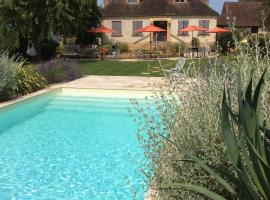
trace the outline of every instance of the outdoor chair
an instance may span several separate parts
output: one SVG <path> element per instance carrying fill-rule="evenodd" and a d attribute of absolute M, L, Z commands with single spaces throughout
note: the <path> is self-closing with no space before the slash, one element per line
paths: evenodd
<path fill-rule="evenodd" d="M 78 46 L 75 47 L 74 45 L 64 45 L 64 49 L 62 55 L 65 56 L 77 56 L 78 54 Z"/>
<path fill-rule="evenodd" d="M 175 67 L 175 68 L 168 70 L 163 70 L 164 75 L 169 81 L 173 82 L 177 82 L 182 80 L 184 76 L 183 73 L 181 73 L 186 62 L 186 59 L 182 58 L 179 58 L 177 63 Z"/>

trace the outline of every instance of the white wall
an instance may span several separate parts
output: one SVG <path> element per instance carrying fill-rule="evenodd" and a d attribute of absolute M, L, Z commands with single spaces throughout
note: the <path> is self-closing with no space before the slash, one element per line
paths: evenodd
<path fill-rule="evenodd" d="M 124 42 L 129 43 L 132 45 L 136 44 L 149 43 L 149 37 L 133 37 L 132 34 L 133 30 L 133 26 L 132 21 L 136 20 L 137 21 L 143 21 L 143 26 L 151 25 L 152 21 L 150 20 L 155 20 L 155 18 L 115 18 L 113 19 L 104 19 L 102 23 L 103 25 L 108 27 L 111 28 L 112 26 L 112 21 L 122 21 L 122 37 L 111 37 L 111 34 L 107 34 L 108 39 L 112 41 L 113 40 L 116 42 Z M 189 36 L 178 36 L 178 21 L 181 20 L 189 20 L 189 25 L 194 25 L 199 26 L 199 20 L 210 20 L 209 27 L 210 29 L 216 27 L 217 25 L 217 19 L 212 17 L 196 17 L 180 18 L 173 17 L 175 18 L 170 18 L 164 17 L 164 21 L 165 20 L 167 20 L 170 24 L 170 29 L 169 34 L 173 35 L 174 37 L 168 37 L 168 41 L 175 42 L 179 42 L 180 39 L 182 41 L 188 44 L 190 44 L 192 39 L 192 35 L 193 34 L 189 33 Z M 214 34 L 208 34 L 210 35 L 203 36 L 199 36 L 200 43 L 203 45 L 207 43 L 211 44 L 215 43 L 216 39 L 216 35 Z M 194 37 L 198 37 L 198 32 L 194 32 Z M 163 18 L 159 17 L 160 18 L 156 18 L 156 21 L 162 20 Z M 143 36 L 147 36 L 150 34 L 148 33 L 143 33 Z M 179 40 L 175 39 L 176 36 Z"/>
<path fill-rule="evenodd" d="M 217 22 L 216 18 L 207 18 L 200 17 L 196 18 L 172 18 L 171 25 L 171 34 L 175 36 L 185 43 L 191 43 L 192 38 L 192 34 L 190 31 L 189 36 L 178 36 L 178 21 L 181 20 L 189 20 L 189 25 L 192 25 L 199 26 L 199 20 L 210 20 L 209 25 L 209 29 L 214 28 L 217 26 Z M 216 35 L 212 33 L 205 36 L 199 36 L 200 43 L 203 45 L 204 43 L 212 44 L 216 42 Z M 200 32 L 193 32 L 193 36 L 196 37 L 198 37 L 198 33 Z M 177 41 L 173 36 L 171 39 L 172 42 L 177 42 Z"/>
<path fill-rule="evenodd" d="M 111 34 L 107 34 L 107 36 L 111 41 L 114 40 L 115 42 L 119 42 L 134 43 L 138 42 L 138 40 L 140 40 L 145 36 L 150 35 L 147 33 L 143 33 L 143 37 L 133 37 L 133 21 L 143 21 L 143 27 L 149 25 L 150 25 L 151 22 L 150 22 L 149 18 L 134 18 L 130 19 L 124 18 L 126 19 L 109 19 L 103 20 L 102 24 L 107 27 L 112 28 L 112 21 L 122 21 L 122 37 L 111 37 Z M 149 41 L 149 38 L 146 38 L 143 40 L 139 42 L 145 42 Z"/>

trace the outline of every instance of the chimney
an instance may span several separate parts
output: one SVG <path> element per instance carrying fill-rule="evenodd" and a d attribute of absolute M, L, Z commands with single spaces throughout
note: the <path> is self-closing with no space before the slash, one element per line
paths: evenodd
<path fill-rule="evenodd" d="M 106 7 L 110 4 L 111 0 L 104 0 L 104 7 Z"/>

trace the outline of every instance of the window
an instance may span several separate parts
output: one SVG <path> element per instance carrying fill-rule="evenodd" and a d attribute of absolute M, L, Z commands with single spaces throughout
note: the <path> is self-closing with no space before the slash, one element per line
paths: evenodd
<path fill-rule="evenodd" d="M 135 37 L 142 37 L 143 35 L 143 33 L 136 32 L 134 31 L 143 27 L 143 22 L 141 21 L 133 21 L 133 32 L 132 36 Z"/>
<path fill-rule="evenodd" d="M 186 1 L 184 0 L 175 0 L 176 3 L 184 3 Z"/>
<path fill-rule="evenodd" d="M 127 0 L 127 3 L 130 4 L 135 4 L 139 3 L 139 0 Z"/>
<path fill-rule="evenodd" d="M 200 20 L 199 22 L 199 26 L 207 29 L 208 30 L 209 30 L 209 20 Z M 207 32 L 207 31 L 201 31 L 200 30 L 199 35 L 209 35 Z"/>
<path fill-rule="evenodd" d="M 118 32 L 112 33 L 113 38 L 114 37 L 121 37 L 122 35 L 122 22 L 120 21 L 112 21 L 112 29 Z"/>
<path fill-rule="evenodd" d="M 187 32 L 179 32 L 181 30 L 187 27 L 188 27 L 189 23 L 189 21 L 187 20 L 182 20 L 178 21 L 178 34 L 178 35 L 183 36 L 189 36 L 189 33 Z"/>
<path fill-rule="evenodd" d="M 259 27 L 251 27 L 251 33 L 254 33 L 252 34 L 257 33 L 259 32 Z"/>

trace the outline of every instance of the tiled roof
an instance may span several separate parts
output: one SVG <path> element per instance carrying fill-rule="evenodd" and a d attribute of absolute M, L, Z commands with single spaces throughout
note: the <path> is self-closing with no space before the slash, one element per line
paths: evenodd
<path fill-rule="evenodd" d="M 227 26 L 228 24 L 228 18 L 230 22 L 233 22 L 235 18 L 235 26 L 238 27 L 247 27 L 258 26 L 262 26 L 262 3 L 260 2 L 240 2 L 242 3 L 234 2 L 226 2 L 224 5 L 223 10 L 221 15 L 218 19 L 218 26 Z"/>
<path fill-rule="evenodd" d="M 186 3 L 176 3 L 172 0 L 143 0 L 138 4 L 127 4 L 125 0 L 113 0 L 108 6 L 104 8 L 103 13 L 105 18 L 108 17 L 127 17 L 160 16 L 218 16 L 218 13 L 212 9 L 207 5 L 200 0 L 190 0 Z"/>

